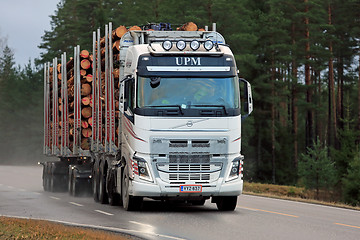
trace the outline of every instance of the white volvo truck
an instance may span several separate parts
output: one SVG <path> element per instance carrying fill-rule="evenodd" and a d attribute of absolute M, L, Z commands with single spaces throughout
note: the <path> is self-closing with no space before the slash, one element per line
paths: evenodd
<path fill-rule="evenodd" d="M 95 200 L 113 205 L 122 205 L 127 210 L 135 210 L 140 208 L 144 197 L 161 200 L 186 201 L 195 205 L 203 205 L 208 198 L 216 204 L 219 210 L 235 210 L 237 198 L 242 192 L 243 187 L 242 170 L 244 157 L 241 153 L 241 123 L 253 110 L 251 86 L 246 80 L 239 78 L 234 56 L 222 35 L 215 31 L 170 31 L 169 26 L 161 27 L 155 31 L 129 31 L 121 38 L 119 59 L 113 61 L 111 35 L 112 25 L 108 24 L 105 30 L 106 45 L 105 68 L 106 79 L 105 84 L 105 102 L 99 97 L 101 86 L 101 55 L 96 49 L 100 49 L 100 32 L 94 33 L 93 43 L 94 59 L 93 65 L 94 69 L 93 93 L 94 99 L 93 113 L 94 123 L 90 150 L 72 152 L 72 157 L 92 159 L 86 173 L 91 168 L 92 192 Z M 119 99 L 115 99 L 113 74 L 114 66 L 119 66 Z M 81 170 L 77 170 L 72 164 L 70 174 L 68 179 L 75 179 L 81 175 Z M 119 109 L 115 108 L 114 99 L 119 101 Z M 106 109 L 101 111 L 103 101 Z M 62 155 L 57 154 L 62 159 L 68 159 Z M 101 115 L 106 116 L 103 121 Z M 115 142 L 115 135 L 119 140 Z"/>

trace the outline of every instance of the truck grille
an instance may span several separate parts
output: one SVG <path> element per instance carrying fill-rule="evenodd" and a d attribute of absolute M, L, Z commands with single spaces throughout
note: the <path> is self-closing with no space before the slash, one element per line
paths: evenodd
<path fill-rule="evenodd" d="M 210 179 L 210 174 L 202 174 L 192 173 L 194 174 L 186 173 L 183 173 L 179 174 L 169 174 L 169 180 L 172 181 L 186 181 L 190 180 L 197 181 L 209 181 Z"/>
<path fill-rule="evenodd" d="M 151 150 L 152 160 L 162 180 L 171 184 L 177 184 L 180 182 L 205 182 L 210 183 L 218 180 L 223 166 L 223 163 L 227 161 L 227 153 L 228 143 L 227 138 L 222 137 L 207 139 L 188 139 L 184 138 L 174 139 L 166 139 L 153 137 L 151 140 Z"/>

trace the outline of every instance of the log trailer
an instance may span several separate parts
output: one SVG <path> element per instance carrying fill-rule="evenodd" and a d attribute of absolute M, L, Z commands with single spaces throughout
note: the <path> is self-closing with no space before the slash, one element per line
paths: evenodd
<path fill-rule="evenodd" d="M 158 200 L 167 200 L 186 201 L 195 205 L 203 205 L 207 199 L 216 204 L 218 209 L 230 211 L 235 209 L 238 196 L 242 193 L 243 185 L 242 175 L 244 157 L 241 153 L 241 123 L 253 110 L 251 87 L 249 82 L 239 77 L 234 56 L 222 35 L 214 29 L 202 31 L 172 31 L 170 24 L 151 24 L 140 29 L 127 31 L 116 39 L 116 32 L 110 22 L 105 28 L 105 36 L 101 38 L 100 29 L 93 33 L 93 56 L 84 56 L 78 45 L 74 49 L 74 59 L 66 61 L 66 53 L 62 54 L 60 64 L 57 58 L 44 65 L 44 154 L 58 158 L 61 160 L 43 162 L 43 186 L 45 191 L 67 190 L 73 195 L 78 195 L 84 189 L 88 188 L 96 202 L 121 205 L 127 210 L 140 210 L 144 197 Z M 91 62 L 90 67 L 84 73 L 83 62 L 87 59 Z M 90 86 L 91 92 L 86 92 L 85 83 Z M 86 93 L 89 100 L 84 100 Z"/>

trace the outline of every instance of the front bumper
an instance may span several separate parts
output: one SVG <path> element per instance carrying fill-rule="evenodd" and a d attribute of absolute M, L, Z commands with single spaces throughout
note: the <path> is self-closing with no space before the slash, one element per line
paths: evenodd
<path fill-rule="evenodd" d="M 223 178 L 219 178 L 216 182 L 210 184 L 206 184 L 202 185 L 202 191 L 198 192 L 191 193 L 187 192 L 186 193 L 180 192 L 180 188 L 180 184 L 170 184 L 163 181 L 159 178 L 155 179 L 156 184 L 143 181 L 130 181 L 129 187 L 129 191 L 130 195 L 134 196 L 151 197 L 191 197 L 202 196 L 206 197 L 217 196 L 237 196 L 242 193 L 243 185 L 243 181 L 239 176 L 239 178 L 225 183 Z M 195 184 L 190 182 L 182 185 L 200 185 L 202 184 Z"/>

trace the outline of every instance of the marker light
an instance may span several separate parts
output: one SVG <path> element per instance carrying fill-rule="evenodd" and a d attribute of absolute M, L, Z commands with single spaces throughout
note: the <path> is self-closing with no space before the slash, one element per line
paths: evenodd
<path fill-rule="evenodd" d="M 191 49 L 195 51 L 200 47 L 200 43 L 198 41 L 194 40 L 193 40 L 190 44 Z"/>
<path fill-rule="evenodd" d="M 212 41 L 211 40 L 207 40 L 206 42 L 205 40 L 204 47 L 207 51 L 210 51 L 213 47 L 214 45 Z"/>
<path fill-rule="evenodd" d="M 181 40 L 177 42 L 176 45 L 176 47 L 179 48 L 177 49 L 181 51 L 185 49 L 186 45 L 186 43 L 182 40 Z"/>
<path fill-rule="evenodd" d="M 167 51 L 168 51 L 172 48 L 172 44 L 171 41 L 167 40 L 163 42 L 162 45 L 163 49 Z"/>

